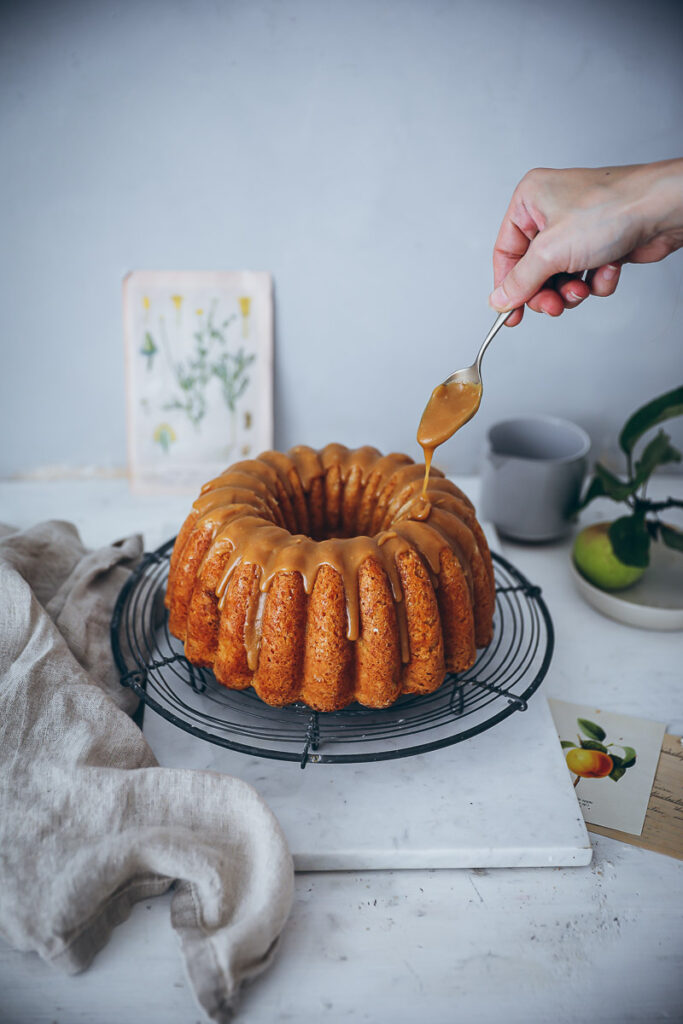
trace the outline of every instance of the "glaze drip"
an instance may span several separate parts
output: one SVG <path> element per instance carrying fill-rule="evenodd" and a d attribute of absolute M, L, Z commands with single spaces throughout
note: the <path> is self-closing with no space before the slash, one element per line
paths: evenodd
<path fill-rule="evenodd" d="M 426 497 L 431 465 L 435 449 L 447 440 L 476 414 L 481 402 L 482 392 L 481 383 L 462 383 L 457 380 L 449 383 L 442 383 L 435 388 L 424 411 L 418 428 L 417 439 L 423 450 L 425 459 L 425 469 L 422 496 Z"/>

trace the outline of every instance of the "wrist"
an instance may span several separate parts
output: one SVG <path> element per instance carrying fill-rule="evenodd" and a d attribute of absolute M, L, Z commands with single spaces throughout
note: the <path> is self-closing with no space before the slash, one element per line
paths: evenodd
<path fill-rule="evenodd" d="M 672 234 L 679 235 L 683 230 L 683 159 L 673 159 L 642 166 L 637 169 L 637 180 L 635 184 L 638 194 L 634 204 L 634 210 L 640 221 L 643 235 L 648 239 L 664 234 Z"/>

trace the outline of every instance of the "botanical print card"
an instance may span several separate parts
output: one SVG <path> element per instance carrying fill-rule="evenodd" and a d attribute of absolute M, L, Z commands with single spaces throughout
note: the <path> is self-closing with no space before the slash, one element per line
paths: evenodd
<path fill-rule="evenodd" d="M 123 292 L 126 368 L 129 473 L 132 489 L 193 493 L 233 462 L 252 457 L 273 444 L 272 377 L 273 326 L 271 275 L 264 272 L 183 272 L 133 271 L 124 279 Z"/>
<path fill-rule="evenodd" d="M 549 698 L 549 705 L 565 756 L 568 768 L 572 775 L 579 804 L 587 822 L 639 836 L 642 831 L 665 732 L 665 724 L 556 700 Z"/>

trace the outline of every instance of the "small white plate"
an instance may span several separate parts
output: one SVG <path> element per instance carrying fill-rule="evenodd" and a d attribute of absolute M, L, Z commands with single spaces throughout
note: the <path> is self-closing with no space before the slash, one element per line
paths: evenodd
<path fill-rule="evenodd" d="M 588 603 L 601 613 L 625 624 L 647 629 L 672 631 L 683 629 L 683 554 L 668 548 L 658 542 L 651 545 L 651 562 L 644 575 L 636 584 L 622 591 L 610 592 L 602 590 L 590 583 L 580 574 L 572 559 L 570 563 L 571 573 L 578 590 Z"/>

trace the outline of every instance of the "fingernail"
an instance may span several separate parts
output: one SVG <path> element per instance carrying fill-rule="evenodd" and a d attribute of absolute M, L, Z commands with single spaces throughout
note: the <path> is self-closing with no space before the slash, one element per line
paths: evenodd
<path fill-rule="evenodd" d="M 567 294 L 568 300 L 575 302 L 582 301 L 585 296 L 574 293 L 576 292 L 569 291 Z"/>
<path fill-rule="evenodd" d="M 512 308 L 512 305 L 509 300 L 502 287 L 503 286 L 498 286 L 491 294 L 489 298 L 489 304 L 494 308 L 500 311 L 505 311 Z"/>
<path fill-rule="evenodd" d="M 612 265 L 610 264 L 605 266 L 603 270 L 602 275 L 605 280 L 613 280 L 618 274 L 621 268 L 617 265 Z"/>

